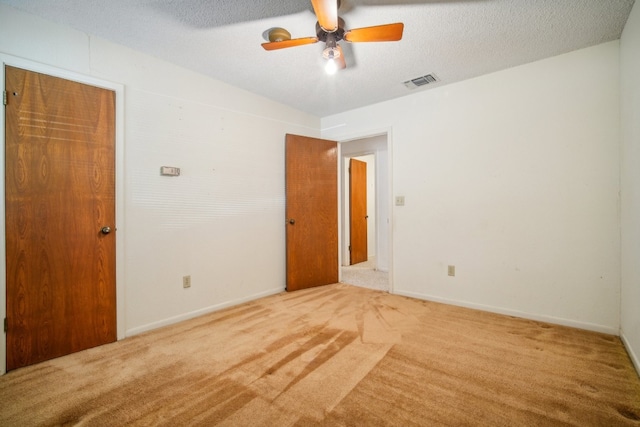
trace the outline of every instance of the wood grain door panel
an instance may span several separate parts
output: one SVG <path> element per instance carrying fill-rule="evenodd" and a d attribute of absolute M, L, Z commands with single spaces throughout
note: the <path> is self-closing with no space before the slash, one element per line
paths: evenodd
<path fill-rule="evenodd" d="M 103 226 L 115 227 L 115 94 L 111 91 L 12 67 L 6 67 L 5 87 L 8 93 L 8 104 L 6 108 L 6 189 L 7 305 L 7 371 L 116 340 L 115 279 L 115 233 L 105 234 L 99 232 Z"/>
<path fill-rule="evenodd" d="M 368 257 L 367 223 L 368 222 L 367 207 L 367 163 L 353 158 L 350 161 L 349 171 L 350 199 L 350 263 L 351 265 L 367 261 Z"/>
<path fill-rule="evenodd" d="M 338 283 L 338 225 L 337 142 L 294 135 L 286 135 L 286 230 L 286 276 L 287 290 L 291 291 L 329 284 Z"/>

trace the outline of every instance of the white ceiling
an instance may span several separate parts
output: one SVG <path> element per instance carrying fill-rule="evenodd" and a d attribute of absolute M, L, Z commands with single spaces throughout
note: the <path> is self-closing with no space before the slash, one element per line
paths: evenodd
<path fill-rule="evenodd" d="M 268 52 L 261 48 L 264 31 L 275 26 L 287 28 L 293 38 L 315 36 L 315 18 L 310 0 L 0 0 L 16 8 L 150 54 L 320 117 L 414 93 L 404 86 L 402 82 L 434 72 L 441 82 L 415 90 L 424 90 L 605 42 L 618 39 L 635 0 L 343 0 L 339 12 L 349 29 L 398 22 L 405 23 L 403 40 L 397 42 L 342 44 L 348 68 L 330 76 L 324 73 L 321 52 L 324 46 L 320 43 Z"/>

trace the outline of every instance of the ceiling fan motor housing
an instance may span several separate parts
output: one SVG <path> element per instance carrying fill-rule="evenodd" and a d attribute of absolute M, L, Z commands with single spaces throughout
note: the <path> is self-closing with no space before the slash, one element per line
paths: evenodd
<path fill-rule="evenodd" d="M 316 22 L 316 32 L 318 40 L 326 43 L 329 39 L 333 39 L 337 42 L 342 41 L 345 33 L 344 26 L 345 24 L 343 18 L 338 18 L 338 28 L 332 32 L 328 32 L 322 28 L 318 22 Z"/>

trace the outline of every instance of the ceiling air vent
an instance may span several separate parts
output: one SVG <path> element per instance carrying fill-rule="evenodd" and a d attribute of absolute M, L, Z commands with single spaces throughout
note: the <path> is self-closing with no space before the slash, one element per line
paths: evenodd
<path fill-rule="evenodd" d="M 412 79 L 413 80 L 405 81 L 404 84 L 408 89 L 414 89 L 423 86 L 434 83 L 439 81 L 439 78 L 434 74 L 427 74 L 427 75 Z"/>

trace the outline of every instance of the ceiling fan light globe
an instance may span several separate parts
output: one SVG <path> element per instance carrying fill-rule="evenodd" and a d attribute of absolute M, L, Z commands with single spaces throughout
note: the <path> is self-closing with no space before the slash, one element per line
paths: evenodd
<path fill-rule="evenodd" d="M 334 58 L 329 58 L 331 59 L 328 59 L 326 64 L 325 67 L 325 72 L 330 75 L 331 75 L 335 74 L 338 70 L 339 67 Z"/>

